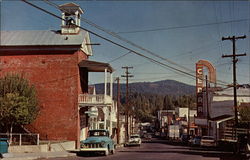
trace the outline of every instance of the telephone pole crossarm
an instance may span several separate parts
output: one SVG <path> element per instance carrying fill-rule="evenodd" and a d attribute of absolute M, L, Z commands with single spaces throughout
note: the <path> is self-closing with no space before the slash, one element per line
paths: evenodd
<path fill-rule="evenodd" d="M 231 36 L 226 37 L 222 37 L 222 41 L 227 40 L 231 40 L 244 39 L 246 38 L 246 35 L 242 36 L 234 37 L 236 36 L 229 37 Z"/>
<path fill-rule="evenodd" d="M 231 57 L 233 57 L 233 55 L 222 55 L 222 58 Z M 238 57 L 239 56 L 246 56 L 247 54 L 245 52 L 244 54 L 240 54 L 234 55 Z"/>

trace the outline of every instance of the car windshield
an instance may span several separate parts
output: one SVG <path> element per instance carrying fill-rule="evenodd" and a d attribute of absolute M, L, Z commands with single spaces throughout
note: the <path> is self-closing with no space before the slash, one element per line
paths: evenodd
<path fill-rule="evenodd" d="M 90 137 L 95 136 L 108 136 L 108 133 L 105 131 L 89 131 L 89 136 L 92 136 Z"/>
<path fill-rule="evenodd" d="M 214 138 L 212 137 L 202 137 L 202 139 L 207 140 L 214 140 Z"/>

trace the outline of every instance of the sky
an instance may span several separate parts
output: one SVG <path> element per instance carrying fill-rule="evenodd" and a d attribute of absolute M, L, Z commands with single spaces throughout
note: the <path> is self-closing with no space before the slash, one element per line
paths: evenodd
<path fill-rule="evenodd" d="M 115 1 L 92 1 L 76 0 L 74 1 L 52 1 L 59 5 L 69 2 L 73 2 L 81 6 L 84 11 L 82 17 L 109 31 L 114 33 L 172 62 L 170 63 L 164 60 L 158 58 L 144 51 L 114 37 L 82 21 L 81 26 L 140 53 L 156 60 L 164 64 L 190 73 L 195 70 L 195 64 L 200 60 L 207 60 L 212 63 L 216 69 L 217 79 L 222 81 L 228 84 L 232 83 L 232 58 L 222 58 L 222 54 L 232 54 L 232 41 L 221 41 L 222 37 L 247 35 L 247 39 L 241 39 L 236 41 L 236 53 L 241 54 L 246 53 L 248 56 L 240 57 L 237 64 L 237 80 L 239 84 L 250 83 L 250 15 L 250 2 L 248 1 L 176 1 L 130 1 Z M 188 84 L 195 85 L 195 79 L 182 73 L 174 71 L 165 66 L 161 66 L 133 53 L 128 53 L 129 51 L 119 47 L 90 34 L 91 42 L 102 44 L 97 46 L 93 46 L 93 55 L 90 60 L 110 63 L 115 70 L 113 77 L 121 77 L 125 71 L 122 66 L 133 66 L 129 71 L 134 77 L 129 79 L 130 82 L 150 82 L 169 79 L 176 80 Z M 52 16 L 30 6 L 24 2 L 18 1 L 0 0 L 1 4 L 1 30 L 53 30 L 60 29 L 61 21 Z M 34 0 L 29 1 L 57 15 L 61 15 L 59 10 L 41 0 Z M 90 73 L 89 84 L 104 83 L 104 73 Z M 187 69 L 180 68 L 172 63 L 183 66 Z M 126 79 L 122 79 L 123 84 Z"/>

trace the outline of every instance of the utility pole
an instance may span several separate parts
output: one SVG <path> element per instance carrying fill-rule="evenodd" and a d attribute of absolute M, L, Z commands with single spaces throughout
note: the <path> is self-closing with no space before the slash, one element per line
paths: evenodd
<path fill-rule="evenodd" d="M 209 117 L 210 119 L 209 110 L 209 104 L 208 100 L 209 102 L 208 91 L 208 82 L 207 75 L 205 76 L 206 78 L 206 99 L 207 113 L 207 134 L 209 137 L 210 133 L 208 132 L 210 132 L 209 128 L 210 130 L 209 126 L 210 128 L 209 123 Z"/>
<path fill-rule="evenodd" d="M 117 144 L 120 144 L 120 122 L 119 124 L 120 120 L 120 86 L 119 77 L 117 77 L 116 81 L 117 79 Z"/>
<path fill-rule="evenodd" d="M 128 83 L 128 79 L 134 76 L 129 72 L 128 71 L 128 70 L 134 68 L 132 67 L 124 66 L 126 67 L 122 67 L 122 69 L 125 69 L 125 75 L 122 75 L 122 77 L 126 77 L 126 111 L 125 115 L 126 131 L 126 142 L 128 141 L 129 137 L 129 124 L 128 126 L 129 120 L 129 113 L 128 98 L 128 86 L 129 88 Z"/>
<path fill-rule="evenodd" d="M 188 122 L 187 135 L 190 136 L 190 97 L 188 97 Z M 189 137 L 188 136 L 188 138 L 189 138 Z"/>
<path fill-rule="evenodd" d="M 222 41 L 227 40 L 231 40 L 233 43 L 233 54 L 231 55 L 222 55 L 222 58 L 231 57 L 232 57 L 233 61 L 232 59 L 233 65 L 233 79 L 234 95 L 234 101 L 235 117 L 235 124 L 237 128 L 238 125 L 238 116 L 237 99 L 237 88 L 236 71 L 236 64 L 238 60 L 236 57 L 241 56 L 246 56 L 246 53 L 242 54 L 236 54 L 235 51 L 236 53 L 236 48 L 235 44 L 237 39 L 245 39 L 246 37 L 246 35 L 242 36 L 236 37 L 235 36 L 231 37 L 222 37 Z"/>

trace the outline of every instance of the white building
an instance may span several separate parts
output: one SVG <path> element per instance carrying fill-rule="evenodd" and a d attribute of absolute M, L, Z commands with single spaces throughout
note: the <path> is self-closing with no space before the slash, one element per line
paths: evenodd
<path fill-rule="evenodd" d="M 194 119 L 194 118 L 197 114 L 197 111 L 195 110 L 191 110 L 188 108 L 186 108 L 176 107 L 175 110 L 162 110 L 158 111 L 158 116 L 159 126 L 161 130 L 161 132 L 168 132 L 167 130 L 170 125 L 179 125 L 180 130 L 181 128 L 181 133 L 183 134 L 187 134 L 188 131 L 190 135 L 191 134 L 195 134 L 196 130 L 195 132 Z"/>
<path fill-rule="evenodd" d="M 234 99 L 233 88 L 228 88 L 222 90 L 213 92 L 209 98 L 211 98 L 211 101 L 209 101 L 209 109 L 208 107 L 209 115 L 209 120 L 205 117 L 201 119 L 201 118 L 195 121 L 199 126 L 203 128 L 205 133 L 206 134 L 213 136 L 217 139 L 221 138 L 220 137 L 220 130 L 224 130 L 219 128 L 221 128 L 226 126 L 227 125 L 223 123 L 230 120 L 234 121 L 235 116 L 234 107 Z M 238 88 L 237 91 L 237 100 L 238 104 L 237 105 L 239 106 L 244 103 L 249 103 L 250 101 L 250 88 Z M 203 105 L 205 111 L 207 111 L 206 106 L 206 100 Z M 200 134 L 204 135 L 204 132 Z"/>
<path fill-rule="evenodd" d="M 117 117 L 115 113 L 117 110 L 116 103 L 112 100 L 113 94 L 113 79 L 112 75 L 113 73 L 113 69 L 109 64 L 90 61 L 87 64 L 88 60 L 86 63 L 80 65 L 87 68 L 89 72 L 104 72 L 104 94 L 96 94 L 95 89 L 96 88 L 89 89 L 89 93 L 81 94 L 80 93 L 78 101 L 79 103 L 79 109 L 81 113 L 81 108 L 88 108 L 88 110 L 84 112 L 84 113 L 88 115 L 88 127 L 84 128 L 81 129 L 80 138 L 80 140 L 83 140 L 87 138 L 87 133 L 89 129 L 108 129 L 111 135 L 113 132 L 113 128 L 117 128 L 114 124 L 117 122 L 116 117 Z M 108 92 L 107 81 L 108 77 L 108 73 L 110 73 L 110 82 L 109 95 Z"/>

